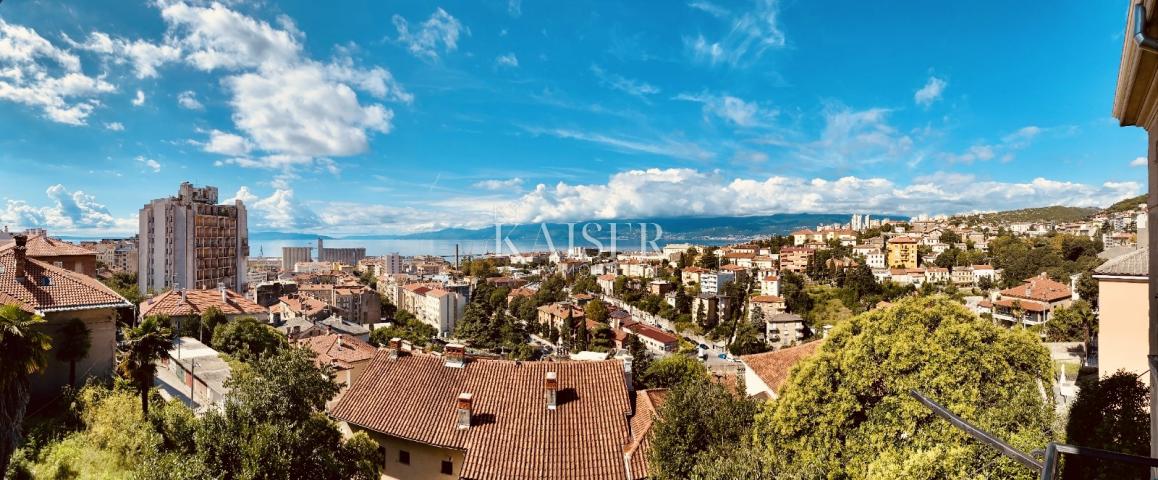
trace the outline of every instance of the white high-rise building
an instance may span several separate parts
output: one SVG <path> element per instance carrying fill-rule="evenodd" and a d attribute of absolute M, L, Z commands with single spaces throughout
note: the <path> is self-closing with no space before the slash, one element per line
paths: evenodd
<path fill-rule="evenodd" d="M 246 208 L 241 200 L 235 200 L 233 205 L 218 205 L 218 189 L 211 186 L 196 188 L 188 182 L 183 182 L 176 197 L 152 200 L 139 211 L 138 283 L 141 292 L 153 291 L 158 292 L 173 288 L 205 289 L 216 288 L 219 284 L 236 291 L 244 291 L 246 264 L 249 252 Z"/>
<path fill-rule="evenodd" d="M 383 273 L 387 275 L 403 273 L 403 268 L 402 257 L 396 252 L 382 256 L 383 264 Z"/>

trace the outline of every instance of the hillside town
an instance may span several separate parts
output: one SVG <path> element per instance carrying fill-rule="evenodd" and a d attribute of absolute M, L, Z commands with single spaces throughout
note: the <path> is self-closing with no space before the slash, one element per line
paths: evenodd
<path fill-rule="evenodd" d="M 438 256 L 367 255 L 364 248 L 284 247 L 281 257 L 250 257 L 244 202 L 220 205 L 216 187 L 184 184 L 173 197 L 154 200 L 141 209 L 141 231 L 133 238 L 68 243 L 43 230 L 4 231 L 0 246 L 0 298 L 8 307 L 42 318 L 53 341 L 71 342 L 82 331 L 88 347 L 65 362 L 58 356 L 29 381 L 33 401 L 60 401 L 61 388 L 125 371 L 123 359 L 145 327 L 168 332 L 139 388 L 202 416 L 228 410 L 235 399 L 237 369 L 274 357 L 283 347 L 306 352 L 338 388 L 319 408 L 349 436 L 361 432 L 388 454 L 372 468 L 388 478 L 651 478 L 654 474 L 655 425 L 670 390 L 694 374 L 747 402 L 777 402 L 784 394 L 796 365 L 817 356 L 828 338 L 861 315 L 889 312 L 923 298 L 958 305 L 962 313 L 1001 330 L 1027 332 L 1049 353 L 1048 406 L 1064 415 L 1087 383 L 1120 371 L 1146 372 L 1145 346 L 1147 262 L 1145 205 L 1101 211 L 1080 222 L 994 222 L 982 216 L 891 219 L 853 213 L 848 223 L 813 226 L 727 245 L 665 244 L 658 250 L 611 252 L 587 248 L 446 258 Z M 541 438 L 559 438 L 573 455 L 554 457 L 536 447 Z"/>

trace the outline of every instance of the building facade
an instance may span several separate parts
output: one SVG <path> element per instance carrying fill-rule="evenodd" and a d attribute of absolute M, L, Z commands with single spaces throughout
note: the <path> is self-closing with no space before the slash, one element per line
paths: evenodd
<path fill-rule="evenodd" d="M 1094 277 L 1099 283 L 1098 303 L 1099 307 L 1098 324 L 1098 343 L 1099 347 L 1098 376 L 1103 377 L 1120 370 L 1141 374 L 1147 371 L 1147 346 L 1148 316 L 1147 291 L 1149 280 L 1149 248 L 1141 248 L 1112 259 L 1095 269 Z M 1139 380 L 1149 384 L 1149 375 L 1140 375 Z"/>
<path fill-rule="evenodd" d="M 241 200 L 235 200 L 233 205 L 218 205 L 218 191 L 216 187 L 195 188 L 191 183 L 181 183 L 178 196 L 154 200 L 142 208 L 139 213 L 138 286 L 142 292 L 167 290 L 175 287 L 199 289 L 216 288 L 220 283 L 236 291 L 244 291 L 246 264 L 249 251 L 246 208 Z"/>
<path fill-rule="evenodd" d="M 296 263 L 308 263 L 313 261 L 312 252 L 312 247 L 282 247 L 282 270 L 288 272 L 294 271 Z"/>
<path fill-rule="evenodd" d="M 330 248 L 324 247 L 323 239 L 319 238 L 317 241 L 318 257 L 318 262 L 332 262 L 341 263 L 347 265 L 357 265 L 359 261 L 366 257 L 366 249 L 361 247 L 351 248 Z"/>
<path fill-rule="evenodd" d="M 916 269 L 918 265 L 918 242 L 912 238 L 903 236 L 893 238 L 888 241 L 887 248 L 887 256 L 886 260 L 888 268 Z"/>

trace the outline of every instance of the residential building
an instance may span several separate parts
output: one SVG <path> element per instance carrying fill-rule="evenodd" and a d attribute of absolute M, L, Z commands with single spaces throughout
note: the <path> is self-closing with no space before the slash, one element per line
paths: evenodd
<path fill-rule="evenodd" d="M 887 243 L 887 256 L 886 260 L 888 268 L 916 269 L 918 265 L 918 243 L 915 239 L 905 236 L 900 236 L 889 239 Z"/>
<path fill-rule="evenodd" d="M 809 229 L 802 229 L 800 230 L 794 231 L 790 234 L 793 238 L 793 242 L 794 246 L 799 246 L 803 245 L 814 238 L 817 233 Z"/>
<path fill-rule="evenodd" d="M 316 362 L 320 365 L 330 365 L 334 370 L 335 375 L 334 381 L 341 386 L 339 393 L 327 403 L 328 408 L 334 406 L 350 386 L 354 384 L 366 370 L 377 351 L 376 347 L 357 337 L 339 333 L 332 333 L 297 340 L 297 344 L 312 351 L 316 354 Z M 397 342 L 392 348 L 401 348 L 401 343 Z"/>
<path fill-rule="evenodd" d="M 160 359 L 161 366 L 191 389 L 184 392 L 196 403 L 202 407 L 213 405 L 218 407 L 224 404 L 231 390 L 225 385 L 231 376 L 231 368 L 218 352 L 192 337 L 180 337 L 174 343 L 167 356 Z"/>
<path fill-rule="evenodd" d="M 317 245 L 318 254 L 317 259 L 321 262 L 329 262 L 340 263 L 346 265 L 356 265 L 358 261 L 366 257 L 366 249 L 362 247 L 334 248 L 324 247 L 324 242 L 322 238 L 317 238 Z"/>
<path fill-rule="evenodd" d="M 195 319 L 199 321 L 203 313 L 214 307 L 231 320 L 246 317 L 252 317 L 262 322 L 270 322 L 270 314 L 268 309 L 240 294 L 224 288 L 219 289 L 179 290 L 168 290 L 141 303 L 139 309 L 139 318 L 157 315 L 165 315 L 175 322 L 187 322 Z"/>
<path fill-rule="evenodd" d="M 435 327 L 440 337 L 450 336 L 458 320 L 462 317 L 468 298 L 457 291 L 447 290 L 445 286 L 437 283 L 418 283 L 402 286 L 400 292 L 400 301 L 397 305 L 402 309 L 410 312 L 421 321 Z"/>
<path fill-rule="evenodd" d="M 726 285 L 735 281 L 736 277 L 735 273 L 724 270 L 716 272 L 708 272 L 700 274 L 700 288 L 701 292 L 709 294 L 719 294 L 726 286 Z"/>
<path fill-rule="evenodd" d="M 951 282 L 951 276 L 948 268 L 938 267 L 927 267 L 925 270 L 926 282 L 947 284 Z"/>
<path fill-rule="evenodd" d="M 0 246 L 0 303 L 13 305 L 22 310 L 43 317 L 46 321 L 35 328 L 45 333 L 56 343 L 61 339 L 61 328 L 74 319 L 82 321 L 90 333 L 91 346 L 86 356 L 75 363 L 79 385 L 87 376 L 106 377 L 114 374 L 115 362 L 116 326 L 119 318 L 131 316 L 132 304 L 96 279 L 43 261 L 27 257 L 27 235 L 15 234 L 13 242 Z M 58 395 L 61 387 L 68 384 L 69 363 L 58 361 L 51 353 L 47 357 L 47 367 L 40 373 L 30 377 L 30 388 L 34 399 L 47 399 Z"/>
<path fill-rule="evenodd" d="M 813 249 L 806 247 L 782 247 L 780 250 L 780 269 L 797 273 L 801 273 L 806 270 L 811 259 L 815 253 Z"/>
<path fill-rule="evenodd" d="M 295 266 L 299 263 L 308 263 L 313 262 L 312 247 L 288 247 L 282 247 L 282 270 L 288 272 L 295 271 Z"/>
<path fill-rule="evenodd" d="M 598 276 L 596 281 L 599 286 L 605 295 L 613 295 L 614 291 L 614 284 L 617 277 L 615 274 L 609 274 L 603 274 Z"/>
<path fill-rule="evenodd" d="M 399 274 L 403 273 L 404 265 L 401 256 L 396 252 L 392 253 L 389 253 L 381 257 L 383 262 L 383 270 L 379 275 L 385 274 L 386 275 Z"/>
<path fill-rule="evenodd" d="M 369 342 L 369 334 L 370 332 L 369 327 L 347 321 L 335 315 L 314 324 L 324 330 L 326 334 L 334 333 L 347 335 L 358 339 L 365 342 Z"/>
<path fill-rule="evenodd" d="M 757 310 L 759 310 L 766 322 L 771 316 L 785 311 L 786 307 L 784 299 L 782 297 L 774 295 L 754 295 L 749 298 L 748 313 L 750 321 L 753 318 Z"/>
<path fill-rule="evenodd" d="M 1052 280 L 1043 272 L 1018 286 L 993 293 L 990 299 L 982 301 L 979 305 L 979 312 L 990 313 L 994 319 L 1010 324 L 1023 323 L 1027 325 L 1039 325 L 1048 321 L 1053 309 L 1060 306 L 1068 306 L 1072 300 L 1072 293 L 1068 285 Z"/>
<path fill-rule="evenodd" d="M 686 285 L 698 284 L 701 283 L 700 275 L 709 272 L 709 270 L 699 267 L 692 266 L 683 269 L 681 272 L 681 281 Z"/>
<path fill-rule="evenodd" d="M 764 295 L 780 296 L 780 278 L 775 275 L 767 275 L 762 278 L 760 284 L 760 292 Z"/>
<path fill-rule="evenodd" d="M 815 341 L 796 346 L 757 354 L 745 355 L 738 357 L 744 368 L 745 390 L 747 396 L 761 399 L 772 400 L 777 399 L 787 381 L 792 368 L 805 359 L 814 355 L 822 342 Z"/>
<path fill-rule="evenodd" d="M 883 269 L 887 268 L 886 254 L 878 251 L 870 253 L 864 255 L 866 265 L 874 269 Z"/>
<path fill-rule="evenodd" d="M 68 270 L 92 277 L 96 277 L 98 255 L 96 250 L 77 245 L 50 237 L 42 230 L 32 230 L 30 235 L 26 235 L 26 257 L 42 261 Z M 0 242 L 0 244 L 14 245 L 14 242 Z"/>
<path fill-rule="evenodd" d="M 649 293 L 662 296 L 668 293 L 674 291 L 675 286 L 666 280 L 658 280 L 653 280 L 649 283 L 648 288 Z"/>
<path fill-rule="evenodd" d="M 311 296 L 336 307 L 343 318 L 351 322 L 361 324 L 370 324 L 380 322 L 382 314 L 381 300 L 377 292 L 359 283 L 346 283 L 342 284 L 312 284 L 299 286 L 299 293 L 306 296 Z"/>
<path fill-rule="evenodd" d="M 314 297 L 299 294 L 295 292 L 281 297 L 277 301 L 270 309 L 274 325 L 281 325 L 291 320 L 300 319 L 313 323 L 318 322 L 340 313 L 336 307 Z"/>
<path fill-rule="evenodd" d="M 563 326 L 563 322 L 569 319 L 573 322 L 585 320 L 585 313 L 583 309 L 576 305 L 566 302 L 558 302 L 538 307 L 538 323 L 551 326 L 562 331 Z"/>
<path fill-rule="evenodd" d="M 804 319 L 798 314 L 780 312 L 766 317 L 765 341 L 774 349 L 780 349 L 789 347 L 798 344 L 805 338 L 807 329 Z"/>
<path fill-rule="evenodd" d="M 1138 374 L 1140 380 L 1149 384 L 1149 375 L 1141 375 L 1149 369 L 1147 363 L 1148 341 L 1147 334 L 1149 322 L 1148 316 L 1149 248 L 1143 247 L 1110 260 L 1095 269 L 1093 273 L 1099 285 L 1098 302 L 1099 307 L 1097 343 L 1099 347 L 1098 376 L 1105 377 L 1119 370 L 1123 370 Z"/>
<path fill-rule="evenodd" d="M 246 261 L 249 251 L 246 208 L 241 200 L 235 200 L 233 205 L 218 205 L 218 189 L 211 186 L 196 188 L 187 182 L 181 184 L 178 196 L 151 201 L 139 211 L 138 285 L 141 292 L 157 292 L 174 288 L 207 289 L 222 284 L 235 291 L 244 291 Z"/>
<path fill-rule="evenodd" d="M 631 431 L 635 424 L 629 386 L 630 361 L 621 360 L 554 362 L 476 361 L 466 357 L 463 346 L 450 343 L 441 357 L 420 353 L 386 349 L 378 352 L 366 371 L 330 412 L 354 431 L 365 431 L 381 446 L 382 474 L 387 478 L 426 479 L 472 478 L 476 479 L 550 478 L 555 479 L 634 479 L 646 477 L 647 431 Z M 651 418 L 655 409 L 643 413 Z"/>
<path fill-rule="evenodd" d="M 640 322 L 625 322 L 622 326 L 622 330 L 636 335 L 645 346 L 653 353 L 661 355 L 677 351 L 679 347 L 679 338 L 660 329 Z"/>
<path fill-rule="evenodd" d="M 280 298 L 287 295 L 293 294 L 298 292 L 298 283 L 287 280 L 276 280 L 263 282 L 251 285 L 248 295 L 251 300 L 264 307 L 269 308 L 278 303 Z"/>
<path fill-rule="evenodd" d="M 956 285 L 971 285 L 975 284 L 976 280 L 972 266 L 963 266 L 961 267 L 953 267 L 950 273 L 951 282 Z"/>

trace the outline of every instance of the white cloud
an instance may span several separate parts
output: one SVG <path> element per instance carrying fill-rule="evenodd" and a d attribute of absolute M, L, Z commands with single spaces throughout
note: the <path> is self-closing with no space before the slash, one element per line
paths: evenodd
<path fill-rule="evenodd" d="M 510 67 L 514 68 L 519 66 L 518 60 L 515 54 L 513 52 L 498 56 L 495 61 L 497 66 L 501 66 Z"/>
<path fill-rule="evenodd" d="M 694 143 L 667 138 L 663 138 L 656 140 L 648 140 L 622 136 L 618 137 L 595 133 L 560 128 L 552 129 L 545 129 L 533 127 L 524 129 L 535 135 L 545 134 L 565 139 L 577 140 L 604 146 L 617 151 L 629 153 L 643 153 L 698 161 L 710 159 L 714 157 L 713 153 L 702 148 Z"/>
<path fill-rule="evenodd" d="M 140 90 L 137 90 L 135 96 L 131 102 L 133 106 L 137 106 L 138 107 L 143 105 L 146 101 L 146 96 L 144 92 Z"/>
<path fill-rule="evenodd" d="M 464 28 L 460 21 L 441 8 L 437 8 L 430 18 L 421 24 L 417 30 L 412 32 L 407 20 L 401 16 L 396 14 L 391 19 L 398 33 L 397 41 L 407 46 L 408 50 L 415 56 L 433 59 L 438 58 L 440 49 L 443 53 L 454 51 L 457 47 L 459 36 L 464 32 Z M 465 31 L 469 34 L 469 30 Z"/>
<path fill-rule="evenodd" d="M 145 156 L 139 156 L 134 159 L 144 167 L 156 173 L 160 171 L 161 167 L 160 163 L 154 159 L 143 157 Z"/>
<path fill-rule="evenodd" d="M 607 72 L 598 65 L 592 65 L 591 70 L 599 80 L 601 85 L 638 97 L 642 97 L 659 93 L 660 89 L 648 83 L 626 78 L 617 74 Z"/>
<path fill-rule="evenodd" d="M 940 78 L 931 75 L 924 86 L 915 92 L 914 96 L 914 100 L 916 104 L 928 107 L 941 98 L 945 88 L 947 87 L 947 82 Z"/>
<path fill-rule="evenodd" d="M 1140 156 L 1131 161 L 1129 165 L 1132 167 L 1146 167 L 1148 163 L 1147 158 Z"/>
<path fill-rule="evenodd" d="M 728 95 L 718 96 L 706 93 L 692 94 L 684 93 L 676 96 L 674 99 L 702 103 L 705 115 L 714 115 L 726 120 L 738 126 L 747 127 L 764 125 L 779 113 L 775 109 L 769 110 L 762 109 L 754 102 L 747 102 L 740 98 Z"/>
<path fill-rule="evenodd" d="M 119 122 L 111 122 L 103 124 L 107 130 L 114 131 L 123 131 L 125 128 L 123 124 Z"/>
<path fill-rule="evenodd" d="M 215 129 L 210 131 L 210 138 L 203 146 L 203 151 L 224 155 L 241 157 L 249 154 L 253 148 L 249 140 L 241 136 L 234 134 L 220 131 Z"/>
<path fill-rule="evenodd" d="M 115 87 L 102 77 L 93 77 L 84 73 L 79 59 L 76 55 L 52 44 L 33 29 L 8 23 L 0 18 L 0 99 L 22 104 L 40 110 L 45 117 L 55 122 L 73 125 L 85 125 L 91 112 L 102 103 L 96 97 L 115 91 Z"/>
<path fill-rule="evenodd" d="M 1000 142 L 995 144 L 985 144 L 981 143 L 970 146 L 965 152 L 958 154 L 947 153 L 942 155 L 948 162 L 970 164 L 976 161 L 986 161 L 998 158 L 1004 162 L 1012 161 L 1016 152 L 1029 146 L 1036 137 L 1046 130 L 1036 126 L 1025 126 L 1014 132 L 1003 136 Z"/>
<path fill-rule="evenodd" d="M 137 221 L 134 217 L 120 219 L 113 217 L 106 206 L 96 201 L 96 198 L 81 191 L 70 192 L 60 183 L 48 188 L 45 192 L 51 204 L 43 206 L 36 206 L 21 200 L 7 200 L 5 206 L 0 211 L 0 223 L 19 228 L 46 228 L 56 233 L 73 233 L 81 231 L 108 231 L 112 230 L 121 231 L 135 230 Z"/>
<path fill-rule="evenodd" d="M 698 34 L 694 37 L 684 37 L 684 44 L 691 52 L 694 60 L 708 63 L 712 65 L 724 63 L 734 67 L 746 66 L 759 59 L 768 49 L 784 47 L 786 43 L 786 39 L 778 24 L 779 4 L 778 0 L 755 0 L 754 7 L 739 14 L 735 14 L 708 2 L 692 2 L 689 6 L 709 13 L 727 23 L 726 29 L 727 33 L 715 41 L 709 40 L 702 34 Z"/>
<path fill-rule="evenodd" d="M 517 17 L 521 16 L 522 12 L 521 8 L 522 0 L 508 0 L 508 11 L 509 15 L 513 17 Z"/>
<path fill-rule="evenodd" d="M 192 91 L 183 91 L 178 96 L 178 105 L 184 109 L 193 110 L 203 110 L 204 106 L 200 103 L 196 97 L 196 93 Z"/>
<path fill-rule="evenodd" d="M 998 182 L 978 179 L 969 175 L 938 174 L 914 180 L 906 186 L 881 178 L 860 178 L 851 176 L 833 179 L 778 176 L 763 178 L 731 178 L 718 171 L 704 172 L 691 169 L 650 169 L 625 171 L 612 175 L 607 183 L 573 185 L 561 182 L 552 186 L 542 184 L 509 204 L 505 221 L 521 223 L 547 221 L 671 217 L 694 215 L 751 215 L 781 213 L 845 213 L 851 211 L 869 211 L 909 215 L 925 213 L 955 213 L 986 209 L 1011 209 L 1045 205 L 1103 206 L 1136 193 L 1142 186 L 1134 182 L 1107 182 L 1101 185 L 1091 185 L 1038 178 L 1024 183 Z"/>
<path fill-rule="evenodd" d="M 197 6 L 182 2 L 171 2 L 162 6 L 161 15 L 169 26 L 169 35 L 185 54 L 185 61 L 202 70 L 226 69 L 231 70 L 271 66 L 283 66 L 297 62 L 302 50 L 299 40 L 303 35 L 288 17 L 279 17 L 280 30 L 267 23 L 236 12 L 219 3 L 213 3 L 206 7 Z"/>
<path fill-rule="evenodd" d="M 490 179 L 478 182 L 472 185 L 473 188 L 488 190 L 496 190 L 494 191 L 515 189 L 521 187 L 524 182 L 522 178 L 517 177 L 504 180 Z"/>
<path fill-rule="evenodd" d="M 179 48 L 166 44 L 156 44 L 141 40 L 129 40 L 118 38 L 114 38 L 107 34 L 100 32 L 92 32 L 84 43 L 76 42 L 66 36 L 66 41 L 76 48 L 91 51 L 102 55 L 117 64 L 131 63 L 137 78 L 152 78 L 158 75 L 157 68 L 166 63 L 177 61 L 180 57 L 181 53 Z"/>

